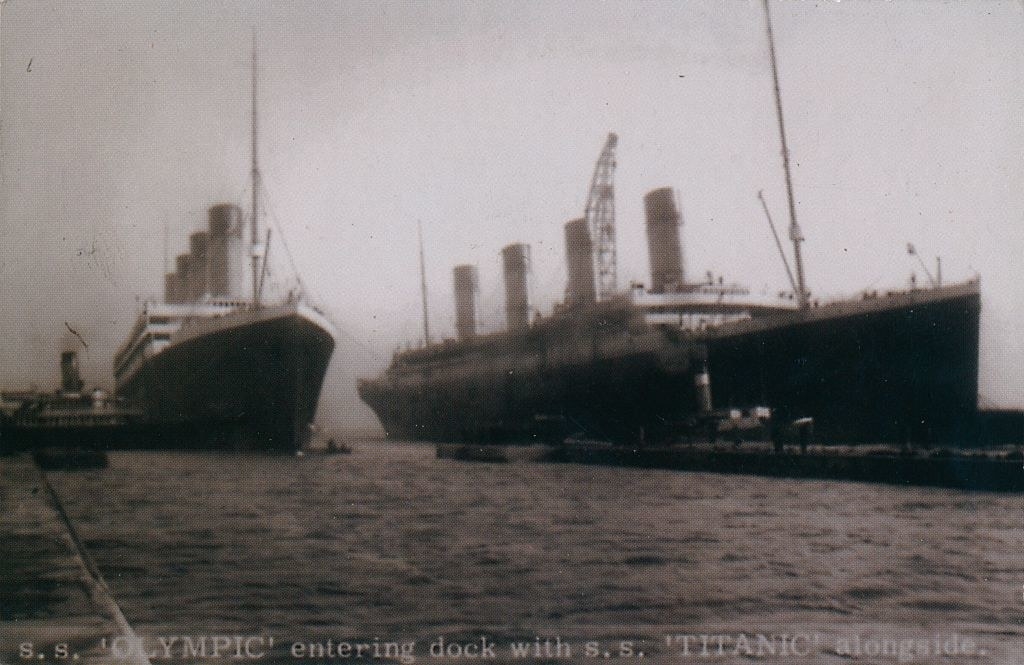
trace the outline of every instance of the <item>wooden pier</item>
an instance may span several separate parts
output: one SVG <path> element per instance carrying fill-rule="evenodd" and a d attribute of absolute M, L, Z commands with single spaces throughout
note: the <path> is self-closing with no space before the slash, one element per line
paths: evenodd
<path fill-rule="evenodd" d="M 76 531 L 44 474 L 27 455 L 0 458 L 0 627 L 0 663 L 75 663 L 79 665 L 106 663 L 149 663 L 139 649 L 129 649 L 127 645 L 138 644 L 137 638 L 111 594 L 99 571 L 83 547 Z"/>
<path fill-rule="evenodd" d="M 737 445 L 708 443 L 636 448 L 594 441 L 560 446 L 517 446 L 458 444 L 437 444 L 437 457 L 478 462 L 520 462 L 569 463 L 795 478 L 858 481 L 909 486 L 932 486 L 967 490 L 1024 493 L 1024 461 L 1019 451 L 952 450 L 912 451 L 890 446 L 811 446 L 803 452 L 791 445 L 776 451 L 769 442 L 756 442 Z"/>

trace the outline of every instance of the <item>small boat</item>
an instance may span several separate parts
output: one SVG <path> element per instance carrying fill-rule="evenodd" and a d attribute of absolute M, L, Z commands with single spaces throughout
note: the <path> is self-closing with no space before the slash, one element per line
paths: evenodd
<path fill-rule="evenodd" d="M 327 442 L 325 450 L 326 454 L 352 454 L 352 449 L 346 442 L 342 442 L 339 446 L 332 437 Z"/>

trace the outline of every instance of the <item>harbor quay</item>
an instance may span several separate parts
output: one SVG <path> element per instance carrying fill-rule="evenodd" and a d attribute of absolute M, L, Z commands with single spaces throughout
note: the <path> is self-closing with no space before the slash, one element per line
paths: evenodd
<path fill-rule="evenodd" d="M 0 662 L 51 662 L 57 660 L 85 665 L 113 663 L 144 665 L 149 662 L 144 655 L 134 652 L 117 655 L 102 646 L 118 641 L 133 641 L 137 639 L 97 568 L 89 557 L 48 480 L 28 455 L 3 457 L 0 463 L 0 595 L 5 600 L 0 607 Z"/>

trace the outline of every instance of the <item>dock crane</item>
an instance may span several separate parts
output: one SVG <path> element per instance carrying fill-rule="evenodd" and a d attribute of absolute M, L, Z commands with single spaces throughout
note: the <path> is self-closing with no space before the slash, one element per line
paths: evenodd
<path fill-rule="evenodd" d="M 596 164 L 589 192 L 584 216 L 593 242 L 593 257 L 597 299 L 604 300 L 612 296 L 617 290 L 617 270 L 615 228 L 614 193 L 613 183 L 615 167 L 615 152 L 617 144 L 617 135 L 610 132 Z"/>

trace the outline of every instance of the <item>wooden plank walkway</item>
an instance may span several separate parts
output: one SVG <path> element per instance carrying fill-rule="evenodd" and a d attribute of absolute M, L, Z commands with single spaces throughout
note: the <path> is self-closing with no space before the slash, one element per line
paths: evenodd
<path fill-rule="evenodd" d="M 127 659 L 123 651 L 115 653 L 108 647 L 116 637 L 119 644 L 137 643 L 137 638 L 118 607 L 98 570 L 82 547 L 80 540 L 46 478 L 27 455 L 0 458 L 0 664 L 61 662 L 88 665 L 104 663 L 147 663 L 138 650 Z M 101 641 L 105 638 L 108 649 L 101 648 Z"/>

